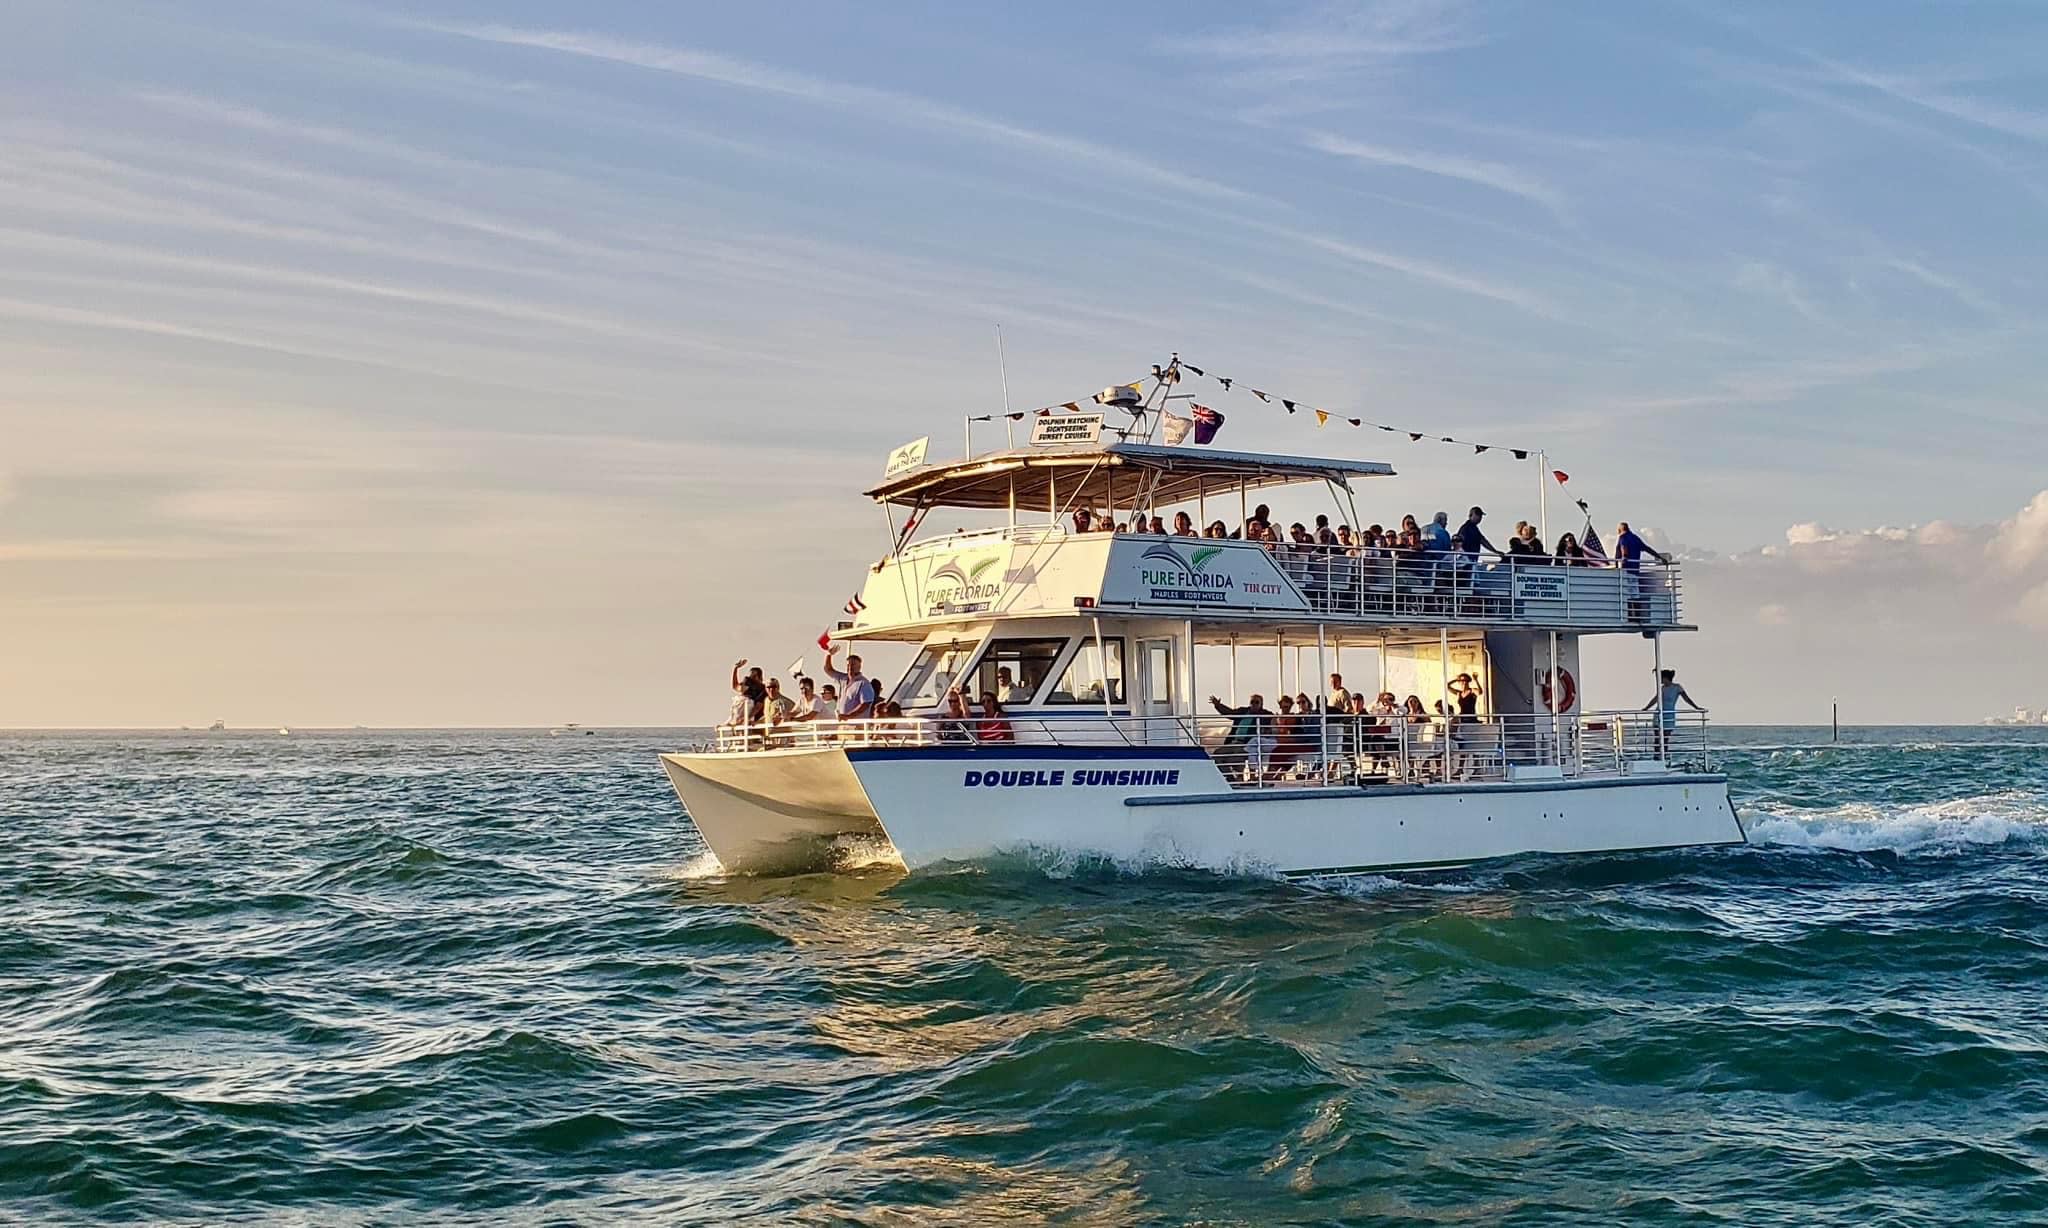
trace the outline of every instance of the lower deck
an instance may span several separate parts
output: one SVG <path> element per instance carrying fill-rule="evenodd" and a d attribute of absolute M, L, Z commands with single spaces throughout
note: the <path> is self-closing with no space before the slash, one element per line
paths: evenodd
<path fill-rule="evenodd" d="M 1245 713 L 1231 715 L 1204 716 L 1010 715 L 993 721 L 979 718 L 915 717 L 722 728 L 698 753 L 728 755 L 824 748 L 921 747 L 995 751 L 1018 747 L 1081 748 L 1200 748 L 1233 789 L 1252 790 L 1603 779 L 1713 770 L 1707 722 L 1700 712 L 1667 717 L 1646 710 L 1453 717 L 1436 716 Z"/>

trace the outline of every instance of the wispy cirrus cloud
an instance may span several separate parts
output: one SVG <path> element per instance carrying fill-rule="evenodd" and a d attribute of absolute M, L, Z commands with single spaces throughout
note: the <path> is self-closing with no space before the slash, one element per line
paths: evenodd
<path fill-rule="evenodd" d="M 1271 26 L 1221 27 L 1163 38 L 1157 45 L 1162 52 L 1206 59 L 1232 72 L 1240 84 L 1270 86 L 1305 83 L 1380 68 L 1406 58 L 1434 55 L 1478 45 L 1482 40 L 1462 0 L 1374 0 L 1361 4 L 1324 4 Z"/>
<path fill-rule="evenodd" d="M 930 98 L 881 88 L 837 81 L 695 48 L 625 40 L 584 32 L 485 25 L 418 23 L 419 28 L 482 42 L 552 51 L 853 110 L 886 122 L 963 135 L 1029 151 L 1194 196 L 1220 200 L 1252 200 L 1258 195 L 1245 189 L 1181 171 L 1127 151 L 1080 138 L 1011 123 Z"/>
<path fill-rule="evenodd" d="M 1328 154 L 1376 166 L 1403 169 L 1462 182 L 1525 199 L 1555 214 L 1563 214 L 1566 204 L 1563 194 L 1535 177 L 1505 164 L 1453 153 L 1395 148 L 1362 142 L 1324 132 L 1310 132 L 1303 140 L 1308 147 Z"/>

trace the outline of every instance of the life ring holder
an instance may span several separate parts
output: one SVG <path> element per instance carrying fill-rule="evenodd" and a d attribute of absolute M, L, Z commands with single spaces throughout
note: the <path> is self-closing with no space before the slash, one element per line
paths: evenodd
<path fill-rule="evenodd" d="M 1552 676 L 1548 670 L 1541 672 L 1538 677 L 1541 700 L 1547 711 L 1555 713 L 1568 713 L 1575 707 L 1578 697 L 1576 680 L 1568 669 L 1561 667 L 1557 671 L 1557 680 L 1560 684 L 1561 695 L 1553 693 Z"/>

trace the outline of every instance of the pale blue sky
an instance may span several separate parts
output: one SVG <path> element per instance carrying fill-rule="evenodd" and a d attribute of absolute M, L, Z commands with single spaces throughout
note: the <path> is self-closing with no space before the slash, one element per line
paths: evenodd
<path fill-rule="evenodd" d="M 2 723 L 694 720 L 717 714 L 700 677 L 741 652 L 781 663 L 833 612 L 882 537 L 857 494 L 893 444 L 927 432 L 954 448 L 961 414 L 996 407 L 992 328 L 1002 323 L 1019 404 L 1071 399 L 1178 351 L 1244 381 L 1367 417 L 1548 449 L 1607 524 L 1622 515 L 1697 548 L 1735 556 L 1817 521 L 1852 535 L 1788 546 L 1729 581 L 1717 664 L 1778 661 L 1787 625 L 1863 600 L 1815 550 L 1934 520 L 2034 533 L 2019 511 L 2046 485 L 2048 14 L 2039 4 L 1654 4 L 691 5 L 15 3 L 0 60 L 0 612 L 12 629 Z M 1481 501 L 1512 518 L 1534 512 L 1530 470 L 1222 399 L 1228 445 L 1392 460 L 1385 516 Z M 1967 631 L 2022 643 L 2008 672 L 1943 684 L 1943 716 L 2048 700 L 2036 628 L 2048 619 L 2047 546 L 2004 565 L 1971 545 Z M 1917 537 L 1909 587 L 1963 556 Z M 1940 605 L 1902 638 L 1954 634 Z"/>

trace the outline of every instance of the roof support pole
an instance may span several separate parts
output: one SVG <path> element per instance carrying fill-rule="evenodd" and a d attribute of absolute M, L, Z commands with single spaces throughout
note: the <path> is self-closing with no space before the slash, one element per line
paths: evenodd
<path fill-rule="evenodd" d="M 1195 638 L 1193 625 L 1191 617 L 1184 624 L 1187 657 L 1185 669 L 1186 686 L 1183 693 L 1184 710 L 1189 719 L 1187 729 L 1191 735 L 1195 733 L 1196 701 L 1197 691 L 1196 687 Z M 1194 741 L 1198 744 L 1200 739 L 1196 737 Z"/>
<path fill-rule="evenodd" d="M 1440 694 L 1436 702 L 1442 713 L 1441 717 L 1443 768 L 1443 779 L 1447 784 L 1450 780 L 1452 761 L 1451 749 L 1453 726 L 1453 706 L 1450 701 L 1448 666 L 1448 628 L 1440 628 Z"/>
<path fill-rule="evenodd" d="M 1317 626 L 1318 667 L 1320 700 L 1318 704 L 1319 714 L 1319 735 L 1318 739 L 1320 772 L 1325 783 L 1331 778 L 1331 768 L 1329 752 L 1329 729 L 1328 692 L 1322 689 L 1325 670 L 1325 627 L 1320 621 Z"/>
<path fill-rule="evenodd" d="M 1230 704 L 1234 707 L 1238 702 L 1237 652 L 1238 644 L 1238 638 L 1236 633 L 1232 633 L 1230 639 L 1229 673 L 1230 691 Z"/>
<path fill-rule="evenodd" d="M 1102 690 L 1106 717 L 1114 717 L 1111 689 L 1107 675 L 1106 650 L 1104 644 L 1099 616 L 1091 617 L 1098 655 L 1098 677 Z"/>
<path fill-rule="evenodd" d="M 1559 673 L 1558 648 L 1558 633 L 1553 629 L 1549 634 L 1549 682 L 1552 731 L 1552 764 L 1561 765 L 1563 761 L 1561 739 L 1562 718 L 1559 709 L 1564 690 Z"/>

